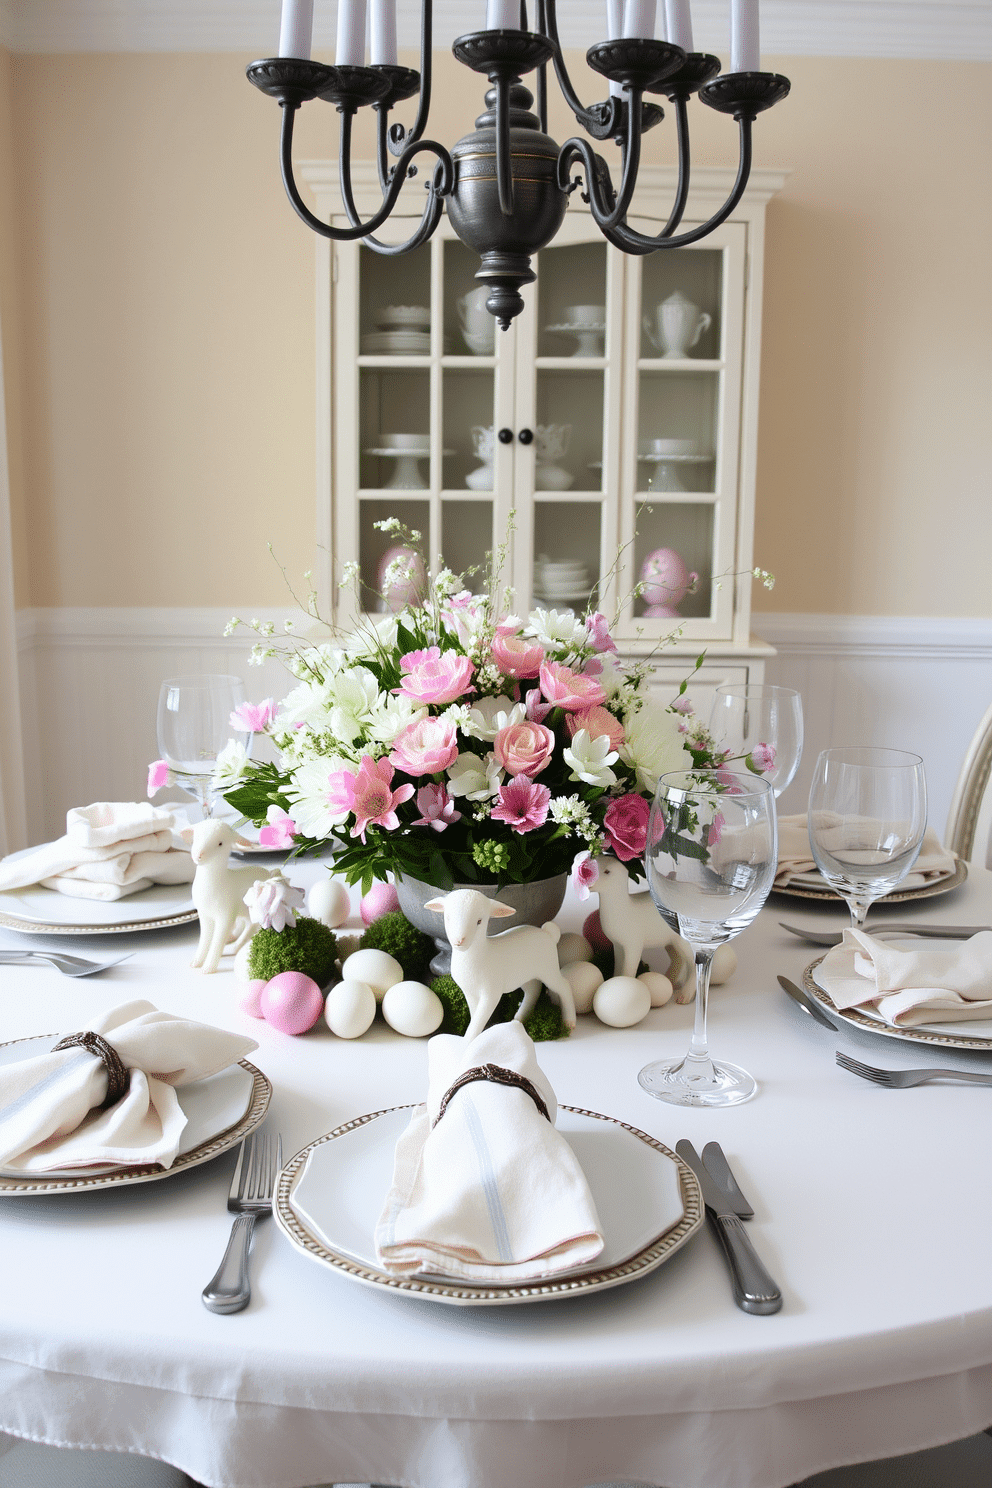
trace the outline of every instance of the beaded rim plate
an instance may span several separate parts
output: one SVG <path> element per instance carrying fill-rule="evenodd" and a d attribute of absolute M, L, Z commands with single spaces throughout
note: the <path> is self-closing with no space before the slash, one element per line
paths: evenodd
<path fill-rule="evenodd" d="M 962 885 L 968 877 L 968 866 L 966 861 L 958 859 L 954 870 L 943 877 L 913 889 L 892 891 L 876 901 L 879 905 L 904 902 L 938 895 L 952 890 Z M 839 904 L 844 904 L 843 897 L 825 884 L 822 889 L 792 884 L 780 888 L 774 886 L 771 892 L 782 896 L 803 898 Z"/>
<path fill-rule="evenodd" d="M 92 1173 L 81 1172 L 75 1176 L 61 1176 L 40 1174 L 0 1175 L 0 1195 L 75 1193 L 162 1180 L 204 1163 L 234 1147 L 257 1127 L 265 1117 L 272 1094 L 272 1086 L 266 1075 L 246 1059 L 238 1063 L 252 1078 L 252 1088 L 245 1112 L 237 1122 L 205 1139 L 187 1152 L 179 1154 L 170 1168 L 165 1169 L 153 1164 Z M 31 1041 L 27 1039 L 10 1040 L 0 1047 Z M 55 1039 L 59 1035 L 45 1035 Z"/>
<path fill-rule="evenodd" d="M 886 1023 L 878 1016 L 872 1016 L 856 1008 L 838 1009 L 827 992 L 815 981 L 814 972 L 825 958 L 825 953 L 810 963 L 803 973 L 803 987 L 826 1013 L 865 1031 L 887 1037 L 932 1045 L 989 1053 L 992 1049 L 992 1037 L 962 1037 L 946 1033 L 928 1025 L 898 1028 Z"/>
<path fill-rule="evenodd" d="M 621 1263 L 608 1268 L 571 1273 L 558 1279 L 508 1286 L 478 1286 L 425 1276 L 395 1276 L 372 1266 L 362 1264 L 348 1254 L 330 1249 L 308 1229 L 291 1205 L 291 1195 L 312 1150 L 379 1117 L 414 1108 L 413 1104 L 387 1108 L 354 1118 L 308 1144 L 287 1163 L 278 1177 L 273 1205 L 276 1222 L 293 1244 L 311 1258 L 358 1282 L 387 1289 L 400 1296 L 415 1296 L 431 1301 L 460 1306 L 507 1305 L 572 1297 L 616 1286 L 649 1274 L 679 1249 L 703 1225 L 704 1209 L 699 1183 L 688 1165 L 661 1142 L 632 1125 L 602 1114 L 570 1106 L 560 1106 L 561 1110 L 619 1126 L 676 1164 L 684 1212 L 682 1218 Z"/>

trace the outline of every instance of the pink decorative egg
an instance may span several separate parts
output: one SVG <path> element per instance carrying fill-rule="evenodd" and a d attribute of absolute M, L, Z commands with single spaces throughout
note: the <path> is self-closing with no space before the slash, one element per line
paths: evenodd
<path fill-rule="evenodd" d="M 360 915 L 363 923 L 366 927 L 386 913 L 399 910 L 400 906 L 396 888 L 390 883 L 376 882 L 362 899 L 360 906 Z"/>
<path fill-rule="evenodd" d="M 293 1035 L 305 1033 L 315 1025 L 323 1010 L 323 997 L 319 987 L 311 978 L 300 972 L 288 971 L 279 974 L 266 983 L 260 997 L 261 1013 L 269 1024 L 281 1032 Z"/>
<path fill-rule="evenodd" d="M 674 549 L 660 548 L 649 554 L 642 564 L 640 578 L 643 584 L 642 597 L 648 607 L 647 614 L 653 617 L 670 618 L 678 615 L 676 607 L 686 596 L 698 578 L 697 574 L 688 570 L 682 558 Z"/>
<path fill-rule="evenodd" d="M 248 989 L 239 1005 L 242 1011 L 252 1017 L 259 1019 L 263 1018 L 260 999 L 266 984 L 265 979 L 255 979 L 248 983 Z"/>
<path fill-rule="evenodd" d="M 599 911 L 595 910 L 586 918 L 582 927 L 582 934 L 592 947 L 594 952 L 601 951 L 611 948 L 612 944 L 602 929 Z"/>

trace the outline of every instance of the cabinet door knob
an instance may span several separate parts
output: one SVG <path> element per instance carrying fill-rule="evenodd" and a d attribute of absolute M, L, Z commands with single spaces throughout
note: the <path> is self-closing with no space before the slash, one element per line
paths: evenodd
<path fill-rule="evenodd" d="M 504 427 L 499 430 L 498 435 L 499 442 L 505 445 L 511 443 L 513 440 L 513 433 L 511 429 Z"/>
<path fill-rule="evenodd" d="M 520 430 L 518 437 L 521 444 L 525 445 L 529 445 L 533 442 L 534 436 L 533 431 L 528 428 Z"/>

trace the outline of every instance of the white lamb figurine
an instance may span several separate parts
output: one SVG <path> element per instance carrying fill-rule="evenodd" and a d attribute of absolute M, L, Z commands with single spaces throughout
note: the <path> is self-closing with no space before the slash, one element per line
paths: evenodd
<path fill-rule="evenodd" d="M 543 985 L 559 1000 L 564 1021 L 569 1028 L 575 1027 L 576 1016 L 572 991 L 559 966 L 557 948 L 560 931 L 555 924 L 515 927 L 489 938 L 488 925 L 490 918 L 509 917 L 517 912 L 511 907 L 471 889 L 460 889 L 426 903 L 427 909 L 444 916 L 445 933 L 451 946 L 451 976 L 464 993 L 472 1015 L 464 1036 L 469 1041 L 485 1028 L 503 994 L 522 988 L 525 995 L 514 1017 L 522 1022 L 532 1011 Z"/>
<path fill-rule="evenodd" d="M 189 845 L 196 870 L 191 889 L 192 901 L 199 915 L 200 932 L 197 950 L 191 965 L 207 974 L 216 972 L 225 949 L 235 953 L 251 939 L 258 926 L 252 922 L 243 897 L 255 882 L 268 877 L 278 870 L 248 866 L 233 868 L 228 866 L 229 854 L 235 845 L 250 846 L 227 822 L 207 818 L 180 834 Z"/>
<path fill-rule="evenodd" d="M 629 870 L 619 859 L 604 855 L 597 860 L 599 875 L 592 891 L 598 893 L 600 922 L 604 933 L 614 946 L 615 975 L 635 977 L 645 948 L 667 948 L 669 955 L 667 974 L 675 989 L 674 1002 L 689 1003 L 695 998 L 694 955 L 691 946 L 666 924 L 649 893 L 629 893 Z M 711 974 L 711 983 L 717 985 L 727 980 L 736 966 L 736 957 L 729 947 L 721 946 L 716 953 Z"/>

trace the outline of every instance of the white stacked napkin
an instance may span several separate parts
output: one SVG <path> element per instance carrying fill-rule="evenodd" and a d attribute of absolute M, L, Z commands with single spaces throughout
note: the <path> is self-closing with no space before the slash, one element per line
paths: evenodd
<path fill-rule="evenodd" d="M 824 888 L 825 884 L 817 869 L 809 841 L 807 815 L 779 816 L 779 857 L 774 887 L 781 890 L 793 882 L 799 886 Z M 926 884 L 949 876 L 955 870 L 956 862 L 954 855 L 942 847 L 934 831 L 929 827 L 925 833 L 920 852 L 912 871 L 898 884 L 898 891 L 922 887 Z M 844 840 L 840 834 L 846 830 L 846 819 L 838 815 L 836 830 L 840 841 Z"/>
<path fill-rule="evenodd" d="M 69 1032 L 94 1031 L 115 1049 L 130 1073 L 130 1089 L 114 1106 L 98 1110 L 108 1091 L 107 1069 L 99 1057 L 78 1046 L 0 1066 L 0 1167 L 25 1173 L 108 1164 L 158 1164 L 167 1169 L 173 1164 L 187 1119 L 177 1099 L 175 1090 L 223 1070 L 259 1046 L 252 1039 L 157 1010 L 151 1003 L 139 999 L 91 1019 L 81 1021 Z"/>
<path fill-rule="evenodd" d="M 533 1043 L 519 1020 L 491 1027 L 469 1042 L 452 1035 L 437 1035 L 429 1041 L 429 1085 L 426 1105 L 418 1107 L 396 1147 L 393 1182 L 374 1235 L 380 1264 L 395 1275 L 426 1271 L 479 1283 L 541 1279 L 594 1260 L 605 1244 L 592 1196 L 573 1151 L 553 1125 L 557 1110 L 554 1092 L 538 1064 Z M 540 1093 L 553 1120 L 542 1115 L 530 1095 L 520 1088 L 477 1080 L 460 1088 L 452 1097 L 439 1123 L 431 1129 L 442 1099 L 453 1082 L 466 1070 L 489 1063 L 516 1071 L 530 1080 Z"/>
<path fill-rule="evenodd" d="M 992 1018 L 992 931 L 982 931 L 964 942 L 923 941 L 909 950 L 848 927 L 841 944 L 831 950 L 816 969 L 816 979 L 840 1010 L 872 1002 L 882 1017 L 894 1027 L 910 1027 L 925 1023 Z"/>
<path fill-rule="evenodd" d="M 0 862 L 0 890 L 14 890 L 38 883 L 72 897 L 114 901 L 149 887 L 154 883 L 175 884 L 191 882 L 196 871 L 187 847 L 172 834 L 173 815 L 148 803 L 102 802 L 68 811 L 66 836 L 26 854 Z"/>

